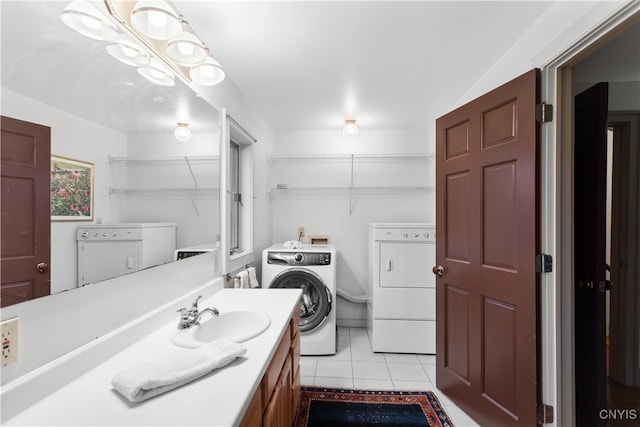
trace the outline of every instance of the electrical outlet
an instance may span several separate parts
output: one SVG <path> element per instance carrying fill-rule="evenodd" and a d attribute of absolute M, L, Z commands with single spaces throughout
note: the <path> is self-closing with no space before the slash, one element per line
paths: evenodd
<path fill-rule="evenodd" d="M 303 226 L 298 226 L 298 236 L 300 237 L 304 237 L 305 235 L 305 227 Z"/>
<path fill-rule="evenodd" d="M 0 326 L 2 342 L 2 361 L 1 363 L 3 367 L 14 363 L 18 361 L 18 323 L 19 325 L 18 318 L 14 318 L 2 322 Z"/>

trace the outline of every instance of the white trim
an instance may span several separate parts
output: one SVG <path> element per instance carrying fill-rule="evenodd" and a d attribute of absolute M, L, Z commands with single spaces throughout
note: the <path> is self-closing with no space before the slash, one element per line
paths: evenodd
<path fill-rule="evenodd" d="M 572 154 L 571 133 L 563 134 L 562 121 L 573 123 L 571 106 L 563 107 L 561 90 L 571 90 L 571 72 L 567 67 L 613 29 L 640 11 L 640 1 L 631 0 L 583 37 L 544 65 L 541 72 L 541 101 L 554 105 L 554 122 L 542 126 L 540 137 L 541 143 L 541 201 L 541 251 L 554 255 L 554 272 L 543 275 L 541 281 L 541 304 L 542 382 L 541 386 L 542 402 L 555 407 L 554 425 L 574 425 L 574 374 L 573 299 L 573 257 Z"/>

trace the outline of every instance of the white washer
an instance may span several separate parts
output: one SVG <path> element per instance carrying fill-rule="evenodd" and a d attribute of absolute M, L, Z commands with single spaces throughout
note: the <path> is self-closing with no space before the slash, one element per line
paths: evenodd
<path fill-rule="evenodd" d="M 370 223 L 369 228 L 369 290 L 371 298 L 368 303 L 368 328 L 374 352 L 421 353 L 435 354 L 436 346 L 436 310 L 435 277 L 432 272 L 432 267 L 435 263 L 435 225 L 426 223 Z"/>
<path fill-rule="evenodd" d="M 301 355 L 327 355 L 336 353 L 337 345 L 336 322 L 336 251 L 332 245 L 305 245 L 301 248 L 295 249 L 288 248 L 283 245 L 275 245 L 263 250 L 262 267 L 262 283 L 265 288 L 293 288 L 302 289 L 303 293 L 300 305 Z"/>

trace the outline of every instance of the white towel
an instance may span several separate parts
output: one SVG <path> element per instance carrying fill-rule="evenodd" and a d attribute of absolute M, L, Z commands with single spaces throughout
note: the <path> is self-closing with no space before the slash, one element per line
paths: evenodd
<path fill-rule="evenodd" d="M 239 288 L 248 288 L 250 287 L 249 282 L 249 274 L 248 270 L 243 270 L 237 274 L 239 281 Z M 235 286 L 235 281 L 234 284 Z"/>
<path fill-rule="evenodd" d="M 232 362 L 235 358 L 246 354 L 246 349 L 243 344 L 227 341 L 217 341 L 215 344 L 201 346 L 197 349 L 186 351 L 176 355 L 142 365 L 126 369 L 112 378 L 112 385 L 116 390 L 131 402 L 140 402 L 182 386 Z"/>
<path fill-rule="evenodd" d="M 249 279 L 249 286 L 252 288 L 256 288 L 260 286 L 259 281 L 258 283 L 255 267 L 250 267 L 246 270 L 248 271 Z"/>
<path fill-rule="evenodd" d="M 293 241 L 288 241 L 284 242 L 283 246 L 288 249 L 299 249 L 303 247 L 302 243 L 300 241 L 292 240 Z"/>

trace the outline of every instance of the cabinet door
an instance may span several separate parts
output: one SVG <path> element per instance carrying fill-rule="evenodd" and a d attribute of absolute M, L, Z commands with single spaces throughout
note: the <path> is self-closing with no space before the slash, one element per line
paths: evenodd
<path fill-rule="evenodd" d="M 259 386 L 241 422 L 239 427 L 258 427 L 262 426 L 262 392 Z"/>
<path fill-rule="evenodd" d="M 293 406 L 292 369 L 292 360 L 290 355 L 287 359 L 282 372 L 282 377 L 280 381 L 280 385 L 282 390 L 282 401 L 281 405 L 282 411 L 282 418 L 283 424 L 280 426 L 291 426 L 294 420 L 295 410 Z"/>
<path fill-rule="evenodd" d="M 293 401 L 291 385 L 291 357 L 288 356 L 279 378 L 276 384 L 270 401 L 264 413 L 263 422 L 263 427 L 280 427 L 292 425 L 294 416 L 292 406 Z"/>
<path fill-rule="evenodd" d="M 295 416 L 300 398 L 301 394 L 300 371 L 300 333 L 298 329 L 297 332 L 292 342 L 291 355 L 292 353 L 292 365 L 291 369 L 292 375 L 292 382 L 291 386 L 292 390 L 292 408 L 294 416 Z"/>

